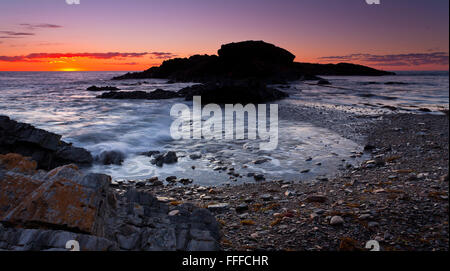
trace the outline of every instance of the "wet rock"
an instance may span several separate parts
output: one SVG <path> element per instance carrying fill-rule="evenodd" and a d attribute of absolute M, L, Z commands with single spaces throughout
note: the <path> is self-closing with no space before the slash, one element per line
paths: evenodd
<path fill-rule="evenodd" d="M 271 160 L 272 159 L 266 158 L 260 158 L 262 159 L 258 159 L 252 162 L 255 164 L 262 164 Z"/>
<path fill-rule="evenodd" d="M 160 154 L 160 151 L 150 151 L 146 152 L 139 153 L 141 154 L 139 155 L 149 156 L 147 157 L 152 157 L 152 156 Z"/>
<path fill-rule="evenodd" d="M 167 182 L 172 183 L 176 182 L 177 178 L 176 176 L 168 176 L 166 179 Z"/>
<path fill-rule="evenodd" d="M 74 163 L 80 166 L 91 165 L 93 161 L 92 155 L 85 149 L 75 147 L 68 143 L 61 141 L 61 135 L 59 135 L 42 130 L 28 124 L 17 122 L 6 116 L 0 116 L 0 154 L 15 153 L 30 157 L 37 162 L 37 168 L 42 169 L 50 169 L 67 164 Z"/>
<path fill-rule="evenodd" d="M 148 182 L 150 186 L 159 186 L 163 185 L 163 182 L 158 179 L 158 177 L 153 177 L 147 180 L 147 182 Z"/>
<path fill-rule="evenodd" d="M 167 91 L 160 89 L 156 90 L 152 92 L 138 91 L 112 91 L 103 93 L 95 98 L 106 99 L 144 99 L 148 100 L 165 99 L 170 99 L 179 97 L 181 96 L 177 93 L 172 91 Z"/>
<path fill-rule="evenodd" d="M 317 84 L 320 85 L 331 85 L 331 84 L 328 80 L 322 79 L 320 80 L 319 80 Z"/>
<path fill-rule="evenodd" d="M 254 177 L 255 181 L 263 181 L 265 180 L 265 176 L 262 174 L 256 174 L 252 177 Z"/>
<path fill-rule="evenodd" d="M 200 154 L 193 154 L 189 155 L 189 158 L 193 160 L 196 160 L 201 158 L 203 156 Z"/>
<path fill-rule="evenodd" d="M 125 158 L 125 156 L 122 152 L 118 151 L 103 151 L 100 155 L 95 158 L 96 161 L 104 165 L 112 165 L 110 164 L 117 165 L 121 165 Z"/>
<path fill-rule="evenodd" d="M 98 87 L 94 85 L 89 87 L 88 86 L 87 91 L 94 91 L 92 92 L 99 91 L 116 91 L 120 90 L 119 88 L 112 86 L 110 86 Z"/>
<path fill-rule="evenodd" d="M 177 162 L 178 160 L 178 158 L 175 152 L 171 151 L 166 152 L 166 153 L 153 156 L 155 157 L 155 158 L 151 160 L 151 164 L 156 165 L 159 167 L 162 167 L 164 163 L 165 164 L 172 164 Z"/>
<path fill-rule="evenodd" d="M 183 178 L 179 180 L 180 183 L 184 185 L 187 185 L 193 183 L 193 180 L 185 178 Z"/>

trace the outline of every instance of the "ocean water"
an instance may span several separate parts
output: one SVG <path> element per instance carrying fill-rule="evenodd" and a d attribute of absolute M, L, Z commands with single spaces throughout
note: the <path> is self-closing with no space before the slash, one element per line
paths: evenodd
<path fill-rule="evenodd" d="M 264 174 L 268 180 L 279 179 L 302 181 L 334 174 L 337 168 L 344 166 L 343 162 L 355 165 L 366 157 L 355 157 L 363 148 L 360 144 L 345 138 L 327 128 L 317 127 L 305 120 L 279 119 L 279 137 L 277 150 L 263 151 L 258 148 L 258 141 L 248 140 L 173 140 L 170 134 L 170 126 L 174 120 L 169 113 L 174 103 L 184 103 L 192 108 L 192 102 L 187 102 L 182 99 L 158 100 L 111 100 L 94 98 L 100 92 L 89 92 L 85 89 L 91 85 L 104 86 L 115 86 L 125 91 L 138 90 L 151 91 L 159 88 L 175 91 L 193 84 L 187 83 L 168 84 L 167 80 L 157 79 L 110 81 L 112 77 L 124 72 L 0 72 L 0 114 L 9 116 L 13 119 L 62 135 L 64 140 L 91 151 L 94 156 L 109 150 L 120 151 L 127 156 L 122 166 L 97 164 L 82 170 L 109 174 L 115 179 L 143 180 L 153 176 L 164 178 L 171 175 L 194 179 L 194 184 L 215 185 L 231 183 L 254 182 L 253 178 L 247 177 L 247 173 Z M 367 114 L 391 111 L 382 106 L 394 106 L 400 111 L 420 113 L 419 108 L 427 108 L 437 111 L 448 107 L 449 72 L 403 72 L 396 76 L 374 77 L 326 77 L 333 85 L 326 87 L 294 82 L 284 89 L 291 97 L 280 102 L 278 106 L 321 106 Z M 180 158 L 178 163 L 158 167 L 150 164 L 150 158 L 139 154 L 149 150 L 176 151 Z M 244 177 L 235 180 L 226 173 L 212 170 L 221 163 L 234 168 Z M 198 153 L 203 156 L 196 161 L 189 158 L 191 153 Z M 251 162 L 266 157 L 268 162 L 257 164 Z"/>

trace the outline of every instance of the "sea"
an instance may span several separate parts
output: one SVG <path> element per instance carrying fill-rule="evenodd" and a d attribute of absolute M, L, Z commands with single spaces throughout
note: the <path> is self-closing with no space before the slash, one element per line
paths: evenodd
<path fill-rule="evenodd" d="M 182 103 L 192 108 L 192 102 L 181 99 L 155 100 L 116 100 L 95 98 L 101 93 L 85 91 L 90 86 L 115 86 L 124 91 L 153 91 L 157 89 L 176 91 L 195 83 L 173 83 L 163 79 L 149 79 L 114 81 L 110 79 L 125 72 L 0 72 L 0 115 L 6 115 L 17 121 L 29 123 L 39 128 L 62 135 L 63 140 L 90 151 L 94 157 L 105 151 L 115 151 L 124 153 L 125 159 L 121 165 L 104 165 L 96 163 L 82 171 L 110 174 L 115 181 L 142 181 L 155 176 L 163 179 L 169 176 L 192 179 L 194 184 L 209 186 L 255 182 L 253 174 L 262 175 L 268 180 L 308 181 L 321 177 L 331 176 L 344 167 L 356 166 L 365 158 L 361 142 L 344 137 L 325 125 L 319 125 L 307 118 L 284 117 L 280 114 L 278 120 L 278 144 L 276 149 L 268 151 L 257 148 L 260 141 L 252 139 L 229 140 L 221 139 L 212 140 L 187 138 L 175 140 L 169 130 L 175 118 L 169 114 L 173 104 Z M 419 114 L 438 114 L 449 107 L 449 72 L 408 72 L 404 71 L 394 76 L 371 77 L 361 76 L 322 76 L 332 84 L 320 86 L 313 81 L 303 82 L 292 82 L 286 86 L 275 86 L 289 93 L 289 98 L 276 102 L 280 110 L 286 107 L 319 108 L 326 110 L 337 110 L 356 115 L 377 115 L 384 113 L 404 112 Z M 148 151 L 176 151 L 179 158 L 177 163 L 164 165 L 159 167 L 150 163 L 151 158 L 141 154 Z M 227 170 L 214 170 L 223 166 L 234 169 L 240 176 L 235 176 Z M 198 154 L 199 159 L 191 159 L 190 154 Z"/>

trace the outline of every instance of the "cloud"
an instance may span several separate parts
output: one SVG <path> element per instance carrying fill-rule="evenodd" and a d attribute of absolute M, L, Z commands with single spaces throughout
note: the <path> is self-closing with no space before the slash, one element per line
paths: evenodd
<path fill-rule="evenodd" d="M 24 23 L 19 25 L 22 26 L 26 27 L 30 29 L 43 28 L 61 28 L 64 26 L 53 24 L 46 24 L 48 23 L 40 24 L 34 24 Z"/>
<path fill-rule="evenodd" d="M 435 64 L 440 65 L 449 65 L 449 54 L 446 52 L 433 52 L 431 53 L 421 53 L 399 54 L 378 55 L 368 54 L 355 54 L 340 56 L 331 56 L 321 57 L 318 59 L 329 61 L 363 62 L 368 63 L 373 65 L 394 66 L 414 66 Z"/>
<path fill-rule="evenodd" d="M 150 52 L 152 53 L 148 53 L 154 56 L 154 57 L 151 58 L 162 59 L 168 59 L 178 56 L 172 53 L 164 52 Z"/>
<path fill-rule="evenodd" d="M 120 65 L 137 65 L 140 63 L 134 62 L 128 62 L 126 63 L 107 63 L 105 64 Z"/>
<path fill-rule="evenodd" d="M 0 31 L 0 34 L 3 34 L 9 36 L 31 36 L 36 34 L 29 32 L 23 32 L 7 31 Z"/>
<path fill-rule="evenodd" d="M 133 58 L 137 58 L 142 57 L 146 55 L 152 55 L 158 58 L 164 58 L 173 56 L 172 53 L 155 52 L 151 53 L 145 52 L 140 53 L 132 52 L 108 52 L 106 53 L 32 53 L 27 55 L 17 56 L 0 56 L 0 61 L 13 62 L 27 62 L 40 60 L 45 59 L 50 59 L 73 58 L 80 58 L 103 59 L 114 59 Z"/>
<path fill-rule="evenodd" d="M 20 37 L 10 36 L 0 36 L 0 39 L 15 39 Z"/>

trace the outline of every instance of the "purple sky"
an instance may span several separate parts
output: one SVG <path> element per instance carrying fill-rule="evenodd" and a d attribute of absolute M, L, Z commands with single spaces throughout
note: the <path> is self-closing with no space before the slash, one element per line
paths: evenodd
<path fill-rule="evenodd" d="M 349 61 L 390 70 L 421 69 L 448 69 L 449 25 L 449 0 L 381 0 L 381 5 L 369 5 L 363 0 L 239 0 L 81 0 L 81 5 L 69 5 L 63 0 L 1 0 L 0 5 L 0 70 L 55 70 L 73 67 L 80 70 L 140 70 L 160 63 L 164 58 L 202 53 L 214 54 L 222 43 L 253 39 L 267 41 L 289 50 L 297 56 L 296 61 L 319 62 L 330 62 Z M 98 54 L 112 55 L 110 58 L 96 58 Z M 46 53 L 40 58 L 27 56 Z"/>

